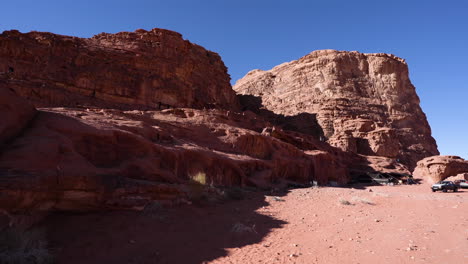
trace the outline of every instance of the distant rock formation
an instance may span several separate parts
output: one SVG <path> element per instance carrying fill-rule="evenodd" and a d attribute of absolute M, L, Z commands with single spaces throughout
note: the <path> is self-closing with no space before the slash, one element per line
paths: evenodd
<path fill-rule="evenodd" d="M 414 176 L 419 178 L 426 179 L 431 183 L 438 182 L 444 180 L 449 177 L 456 176 L 460 174 L 468 173 L 468 160 L 465 160 L 457 156 L 431 156 L 433 157 L 428 157 L 418 162 L 416 167 L 413 173 Z"/>
<path fill-rule="evenodd" d="M 429 125 L 419 105 L 419 99 L 408 77 L 408 67 L 404 60 L 389 54 L 367 54 L 330 50 L 322 50 L 313 52 L 297 60 L 279 65 L 268 71 L 254 70 L 238 81 L 233 88 L 238 94 L 260 97 L 264 108 L 278 114 L 293 116 L 304 113 L 314 114 L 328 142 L 332 145 L 358 154 L 380 156 L 392 158 L 406 165 L 412 170 L 420 159 L 438 154 L 436 142 L 432 137 Z"/>
<path fill-rule="evenodd" d="M 66 106 L 70 107 L 91 105 L 108 108 L 131 109 L 162 109 L 176 107 L 238 109 L 238 104 L 235 94 L 231 89 L 230 80 L 227 70 L 219 55 L 183 39 L 179 33 L 156 28 L 150 31 L 140 29 L 133 32 L 122 32 L 114 34 L 101 33 L 91 38 L 79 38 L 40 32 L 21 33 L 15 30 L 3 32 L 0 36 L 0 83 L 14 89 L 18 94 L 34 103 L 38 107 Z"/>

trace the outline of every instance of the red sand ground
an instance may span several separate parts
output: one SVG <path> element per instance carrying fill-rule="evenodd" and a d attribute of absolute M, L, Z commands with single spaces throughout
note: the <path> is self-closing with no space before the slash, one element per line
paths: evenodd
<path fill-rule="evenodd" d="M 283 196 L 277 196 L 284 201 L 278 201 L 273 196 L 250 192 L 247 199 L 220 204 L 200 206 L 187 206 L 171 209 L 156 209 L 149 213 L 123 212 L 114 212 L 94 214 L 56 214 L 48 219 L 49 238 L 60 263 L 380 263 L 468 263 L 468 190 L 462 190 L 457 193 L 432 193 L 427 185 L 411 186 L 376 186 L 359 189 L 351 188 L 318 188 L 296 189 Z M 350 201 L 352 205 L 344 205 L 340 200 Z"/>

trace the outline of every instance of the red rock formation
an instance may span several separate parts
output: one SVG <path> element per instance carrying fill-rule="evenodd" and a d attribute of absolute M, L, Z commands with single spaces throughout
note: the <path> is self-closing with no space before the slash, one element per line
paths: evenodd
<path fill-rule="evenodd" d="M 230 86 L 226 69 L 218 56 L 184 40 L 177 33 L 155 29 L 149 32 L 140 29 L 133 33 L 101 34 L 89 39 L 83 39 L 36 32 L 22 34 L 16 31 L 5 32 L 0 37 L 0 106 L 4 122 L 0 127 L 0 143 L 4 144 L 0 152 L 0 209 L 9 211 L 38 210 L 141 209 L 154 201 L 183 202 L 194 194 L 190 184 L 200 176 L 207 186 L 254 186 L 262 188 L 283 187 L 289 184 L 307 184 L 311 181 L 347 183 L 351 176 L 370 171 L 395 172 L 406 173 L 406 169 L 390 158 L 365 156 L 345 152 L 317 139 L 324 134 L 316 122 L 316 116 L 322 124 L 327 121 L 322 113 L 334 113 L 324 110 L 315 114 L 299 113 L 290 117 L 279 116 L 265 109 L 260 116 L 250 111 L 238 112 L 238 100 Z M 337 132 L 342 127 L 373 139 L 376 146 L 368 154 L 393 156 L 394 146 L 403 132 L 395 128 L 379 127 L 397 118 L 381 117 L 380 123 L 373 119 L 361 117 L 350 123 L 348 119 L 336 124 Z M 35 109 L 15 94 L 12 90 L 39 106 L 62 106 Z M 161 110 L 159 102 L 170 108 Z M 359 142 L 347 141 L 353 143 L 360 150 Z M 373 115 L 376 120 L 383 111 Z"/>
<path fill-rule="evenodd" d="M 32 119 L 36 113 L 36 110 L 25 100 L 19 97 L 11 90 L 4 88 L 0 86 L 0 147 L 9 140 L 10 140 L 19 134 L 27 125 Z"/>
<path fill-rule="evenodd" d="M 170 109 L 162 111 L 130 111 L 93 109 L 48 108 L 40 110 L 28 129 L 19 137 L 4 147 L 0 157 L 0 191 L 0 207 L 8 210 L 41 209 L 85 210 L 102 208 L 113 209 L 141 209 L 151 201 L 158 200 L 182 201 L 191 195 L 187 183 L 200 172 L 206 177 L 207 185 L 224 186 L 238 185 L 263 187 L 280 186 L 293 182 L 306 184 L 315 179 L 323 184 L 332 181 L 344 183 L 349 179 L 348 167 L 350 160 L 346 155 L 340 156 L 333 153 L 331 148 L 306 136 L 301 138 L 280 130 L 275 130 L 274 135 L 261 134 L 262 128 L 269 125 L 261 120 L 247 118 L 243 115 L 223 110 Z M 293 144 L 306 148 L 305 152 Z M 317 151 L 317 146 L 328 150 Z M 299 142 L 307 139 L 307 145 Z"/>
<path fill-rule="evenodd" d="M 404 168 L 395 167 L 390 159 L 380 158 L 378 162 L 334 148 L 312 136 L 275 128 L 251 112 L 237 113 L 223 110 L 169 109 L 161 111 L 119 110 L 92 108 L 42 108 L 28 127 L 2 148 L 0 156 L 0 208 L 10 211 L 39 210 L 142 209 L 153 201 L 170 201 L 177 203 L 189 199 L 192 191 L 188 183 L 199 174 L 206 176 L 206 185 L 223 186 L 254 186 L 262 188 L 279 187 L 292 183 L 306 184 L 315 180 L 324 185 L 331 181 L 346 183 L 352 174 L 369 171 L 406 172 Z"/>
<path fill-rule="evenodd" d="M 431 156 L 433 157 L 428 157 L 418 162 L 416 167 L 413 173 L 414 176 L 419 178 L 426 179 L 431 183 L 438 182 L 452 176 L 456 176 L 459 174 L 468 173 L 468 161 L 461 158 L 457 156 Z"/>
<path fill-rule="evenodd" d="M 408 68 L 404 60 L 388 54 L 367 54 L 329 50 L 314 51 L 296 61 L 279 65 L 268 71 L 254 70 L 238 81 L 233 88 L 240 94 L 260 97 L 265 108 L 275 113 L 290 116 L 306 113 L 314 114 L 330 144 L 344 150 L 366 155 L 382 156 L 397 159 L 411 168 L 415 166 L 417 161 L 425 157 L 438 154 L 436 143 L 431 135 L 431 131 L 424 114 L 419 106 L 419 99 L 408 77 Z"/>
<path fill-rule="evenodd" d="M 38 107 L 87 105 L 125 109 L 162 109 L 170 107 L 211 108 L 237 109 L 238 105 L 236 97 L 230 86 L 230 77 L 219 55 L 183 39 L 179 33 L 156 28 L 150 31 L 142 30 L 112 34 L 103 33 L 87 39 L 57 35 L 52 33 L 34 32 L 23 34 L 16 31 L 5 31 L 0 36 L 0 84 L 13 89 L 20 95 L 31 101 Z"/>

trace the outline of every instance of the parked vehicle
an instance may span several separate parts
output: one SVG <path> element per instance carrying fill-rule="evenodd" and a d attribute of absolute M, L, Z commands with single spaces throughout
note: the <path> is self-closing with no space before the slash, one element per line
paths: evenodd
<path fill-rule="evenodd" d="M 458 187 L 454 182 L 450 181 L 440 181 L 439 183 L 433 184 L 431 188 L 433 192 L 440 191 L 446 192 L 449 190 L 453 190 L 451 191 L 456 192 L 458 191 Z"/>
<path fill-rule="evenodd" d="M 460 188 L 468 188 L 468 182 L 465 180 L 456 180 L 454 181 L 455 185 L 456 185 Z"/>

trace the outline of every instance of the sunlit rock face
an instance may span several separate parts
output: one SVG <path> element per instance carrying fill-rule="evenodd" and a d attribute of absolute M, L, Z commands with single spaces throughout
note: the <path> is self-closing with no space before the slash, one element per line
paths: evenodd
<path fill-rule="evenodd" d="M 40 107 L 59 106 L 84 106 L 88 105 L 126 109 L 157 109 L 175 107 L 238 109 L 238 102 L 230 84 L 230 79 L 226 68 L 219 55 L 183 39 L 179 33 L 156 28 L 150 31 L 142 30 L 112 34 L 102 33 L 90 38 L 80 38 L 41 32 L 32 32 L 24 34 L 14 30 L 3 32 L 0 36 L 0 84 L 7 86 Z"/>
<path fill-rule="evenodd" d="M 380 53 L 374 54 L 328 50 L 320 50 L 311 53 L 297 60 L 281 64 L 268 71 L 253 70 L 235 84 L 234 89 L 239 94 L 260 97 L 264 108 L 279 114 L 293 116 L 303 113 L 315 114 L 318 122 L 322 129 L 326 140 L 333 146 L 359 154 L 380 156 L 392 158 L 405 164 L 412 170 L 418 161 L 425 157 L 439 154 L 436 143 L 432 137 L 430 127 L 419 105 L 419 99 L 408 75 L 408 67 L 404 60 L 393 55 Z"/>
<path fill-rule="evenodd" d="M 432 183 L 441 181 L 446 179 L 450 177 L 454 177 L 454 179 L 461 179 L 466 178 L 465 175 L 468 175 L 468 160 L 465 160 L 457 156 L 431 156 L 433 157 L 428 157 L 418 162 L 416 167 L 413 173 L 415 177 L 425 179 Z M 459 177 L 457 178 L 457 174 Z"/>

